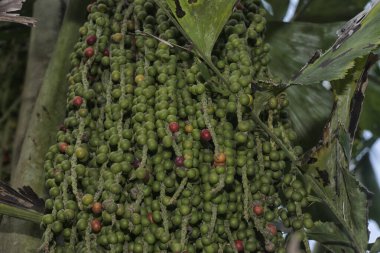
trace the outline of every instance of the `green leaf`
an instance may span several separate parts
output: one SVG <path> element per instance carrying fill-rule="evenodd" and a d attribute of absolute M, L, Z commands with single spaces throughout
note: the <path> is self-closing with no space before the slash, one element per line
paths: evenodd
<path fill-rule="evenodd" d="M 301 0 L 297 7 L 296 14 L 294 20 L 300 21 L 315 22 L 327 22 L 344 21 L 350 19 L 363 9 L 366 4 L 367 4 L 368 0 L 345 0 L 343 3 L 342 0 L 331 0 L 327 1 L 323 0 Z"/>
<path fill-rule="evenodd" d="M 211 53 L 215 43 L 219 35 L 230 16 L 237 0 L 212 0 L 214 1 L 201 0 L 193 1 L 193 3 L 188 3 L 192 1 L 166 0 L 175 18 L 191 41 L 199 51 L 209 59 L 211 59 Z"/>
<path fill-rule="evenodd" d="M 341 164 L 345 158 L 342 150 L 337 141 L 333 141 L 329 147 L 319 151 L 314 158 L 317 158 L 318 162 L 309 167 L 309 172 L 305 177 L 313 191 L 318 197 L 322 199 L 329 209 L 335 216 L 343 228 L 343 230 L 347 235 L 358 252 L 364 252 L 367 245 L 368 236 L 367 227 L 367 203 L 366 194 L 363 188 L 359 184 L 353 175 L 348 170 L 348 164 Z M 324 170 L 325 167 L 328 171 Z"/>
<path fill-rule="evenodd" d="M 323 247 L 333 252 L 339 252 L 354 253 L 353 245 L 349 237 L 340 229 L 333 223 L 329 222 L 321 223 L 323 222 L 316 222 L 313 228 L 307 231 L 308 239 L 315 240 L 322 244 Z"/>
<path fill-rule="evenodd" d="M 290 82 L 305 85 L 314 84 L 324 80 L 338 80 L 344 78 L 348 72 L 354 65 L 354 60 L 368 54 L 378 48 L 380 41 L 380 4 L 376 4 L 372 9 L 361 13 L 352 20 L 347 23 L 344 27 L 345 31 L 341 31 L 341 34 L 333 46 L 320 57 L 303 68 Z"/>
<path fill-rule="evenodd" d="M 311 190 L 326 204 L 329 209 L 335 216 L 346 235 L 348 236 L 356 252 L 365 252 L 367 245 L 368 238 L 367 223 L 367 192 L 360 184 L 349 170 L 350 155 L 352 147 L 352 143 L 361 106 L 361 99 L 366 87 L 366 74 L 372 62 L 372 57 L 369 58 L 367 63 L 363 60 L 357 61 L 355 67 L 345 79 L 333 82 L 333 86 L 335 105 L 331 118 L 325 128 L 320 146 L 316 147 L 310 157 L 307 172 L 304 176 Z"/>
<path fill-rule="evenodd" d="M 376 253 L 380 252 L 380 237 L 378 237 L 375 242 L 372 246 L 370 252 L 371 253 Z"/>

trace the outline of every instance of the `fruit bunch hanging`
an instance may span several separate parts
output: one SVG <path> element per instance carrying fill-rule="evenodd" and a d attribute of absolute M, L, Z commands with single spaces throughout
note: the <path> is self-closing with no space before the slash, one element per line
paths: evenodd
<path fill-rule="evenodd" d="M 283 231 L 302 230 L 313 225 L 312 217 L 301 210 L 308 205 L 306 190 L 302 182 L 296 178 L 293 163 L 279 146 L 252 118 L 252 109 L 255 98 L 253 84 L 260 73 L 265 73 L 268 62 L 269 45 L 262 40 L 266 22 L 264 17 L 265 11 L 258 0 L 242 0 L 238 2 L 213 50 L 213 62 L 220 74 L 213 74 L 191 49 L 191 45 L 169 19 L 165 10 L 161 9 L 151 0 L 99 0 L 88 6 L 88 20 L 80 29 L 81 38 L 70 57 L 72 68 L 67 78 L 68 87 L 67 116 L 57 135 L 57 143 L 48 150 L 45 161 L 46 185 L 49 195 L 43 220 L 45 230 L 42 248 L 45 252 L 190 252 L 285 252 L 286 242 Z M 296 136 L 290 125 L 285 109 L 289 103 L 283 93 L 269 99 L 260 115 L 267 128 L 291 150 L 298 154 L 303 151 L 293 146 Z"/>

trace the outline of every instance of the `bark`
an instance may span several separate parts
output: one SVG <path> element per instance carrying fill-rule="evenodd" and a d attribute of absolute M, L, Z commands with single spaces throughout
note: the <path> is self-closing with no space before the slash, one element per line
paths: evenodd
<path fill-rule="evenodd" d="M 28 54 L 27 66 L 23 91 L 21 97 L 21 105 L 18 119 L 18 123 L 13 146 L 12 167 L 16 166 L 18 161 L 22 145 L 34 106 L 50 59 L 58 36 L 60 24 L 62 20 L 64 4 L 61 0 L 37 0 L 34 5 L 33 16 L 39 20 L 38 26 L 32 29 Z"/>
<path fill-rule="evenodd" d="M 44 190 L 44 173 L 43 166 L 44 156 L 49 146 L 54 143 L 57 127 L 63 119 L 65 110 L 66 98 L 66 86 L 65 77 L 69 70 L 69 56 L 79 35 L 78 30 L 84 20 L 85 14 L 85 6 L 89 2 L 73 0 L 69 5 L 57 40 L 57 44 L 47 70 L 34 107 L 22 146 L 19 160 L 16 167 L 13 168 L 11 176 L 11 186 L 18 187 L 25 185 L 31 186 L 38 195 L 43 196 Z M 1 226 L 0 239 L 1 237 L 0 252 L 24 253 L 29 252 L 37 252 L 37 248 L 40 246 L 41 230 L 39 226 L 27 221 L 20 220 L 4 217 Z M 43 6 L 41 11 L 50 12 L 51 10 Z M 48 0 L 44 2 L 53 1 Z"/>

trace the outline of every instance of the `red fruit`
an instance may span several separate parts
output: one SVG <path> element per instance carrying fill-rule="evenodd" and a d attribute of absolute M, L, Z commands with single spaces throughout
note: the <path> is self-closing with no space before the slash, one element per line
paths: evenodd
<path fill-rule="evenodd" d="M 74 106 L 79 107 L 81 106 L 83 102 L 83 98 L 79 96 L 75 96 L 72 101 L 72 103 Z"/>
<path fill-rule="evenodd" d="M 86 40 L 86 43 L 89 45 L 93 45 L 95 44 L 97 39 L 96 35 L 89 35 Z"/>
<path fill-rule="evenodd" d="M 148 183 L 150 179 L 150 177 L 151 177 L 149 172 L 146 172 L 146 173 L 143 180 L 144 183 Z"/>
<path fill-rule="evenodd" d="M 102 211 L 102 204 L 100 202 L 97 202 L 93 203 L 93 204 L 91 209 L 94 214 L 100 214 Z"/>
<path fill-rule="evenodd" d="M 137 159 L 135 159 L 132 163 L 131 165 L 135 168 L 138 168 L 140 165 L 140 161 Z"/>
<path fill-rule="evenodd" d="M 109 50 L 107 47 L 105 50 L 104 48 L 103 55 L 104 56 L 109 56 Z"/>
<path fill-rule="evenodd" d="M 65 142 L 61 142 L 60 144 L 59 142 L 59 150 L 61 153 L 65 153 L 69 145 L 66 143 Z"/>
<path fill-rule="evenodd" d="M 91 222 L 91 228 L 94 233 L 96 233 L 100 232 L 102 227 L 101 222 L 97 219 L 93 219 Z"/>
<path fill-rule="evenodd" d="M 260 204 L 254 204 L 253 209 L 253 211 L 256 216 L 260 216 L 264 213 L 264 209 L 262 205 Z"/>
<path fill-rule="evenodd" d="M 179 124 L 176 122 L 172 122 L 169 124 L 169 128 L 172 133 L 174 133 L 179 131 Z"/>
<path fill-rule="evenodd" d="M 183 156 L 179 156 L 175 158 L 175 163 L 177 167 L 182 167 L 184 164 L 185 158 Z"/>
<path fill-rule="evenodd" d="M 84 55 L 88 58 L 92 57 L 94 54 L 94 49 L 91 47 L 87 47 L 84 52 Z"/>
<path fill-rule="evenodd" d="M 235 245 L 235 249 L 236 248 L 238 252 L 243 252 L 244 250 L 244 245 L 242 240 L 236 240 L 234 241 Z"/>
<path fill-rule="evenodd" d="M 153 215 L 150 211 L 147 215 L 147 219 L 148 217 L 149 222 L 153 224 L 154 223 L 153 216 Z"/>
<path fill-rule="evenodd" d="M 268 223 L 266 227 L 269 232 L 274 236 L 277 234 L 277 230 L 276 226 L 272 223 Z"/>
<path fill-rule="evenodd" d="M 207 129 L 203 129 L 201 132 L 201 139 L 205 141 L 210 141 L 212 138 L 210 131 Z"/>

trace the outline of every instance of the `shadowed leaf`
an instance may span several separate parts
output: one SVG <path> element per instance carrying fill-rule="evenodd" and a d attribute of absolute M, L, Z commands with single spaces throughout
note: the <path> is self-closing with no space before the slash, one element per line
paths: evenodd
<path fill-rule="evenodd" d="M 325 124 L 331 112 L 333 105 L 333 100 L 332 93 L 321 85 L 316 86 L 291 86 L 286 91 L 289 101 L 290 101 L 288 111 L 294 129 L 297 133 L 299 143 L 305 148 L 309 148 L 317 143 L 321 136 L 323 127 Z"/>
<path fill-rule="evenodd" d="M 271 60 L 269 67 L 274 76 L 286 80 L 294 76 L 297 72 L 313 55 L 317 50 L 327 48 L 336 40 L 336 32 L 344 23 L 340 22 L 336 23 L 322 24 L 316 24 L 300 22 L 287 23 L 274 21 L 268 23 L 266 39 L 271 46 L 270 54 Z"/>
<path fill-rule="evenodd" d="M 343 23 L 319 24 L 315 24 L 299 22 L 290 23 L 276 22 L 269 22 L 268 29 L 267 39 L 271 46 L 271 55 L 270 70 L 273 75 L 283 80 L 289 79 L 292 76 L 304 65 L 317 50 L 328 47 L 334 41 L 336 36 L 335 32 Z M 332 93 L 324 88 L 320 85 L 316 86 L 291 86 L 286 91 L 290 103 L 288 112 L 299 139 L 301 145 L 308 148 L 316 144 L 321 134 L 321 130 L 326 122 L 331 112 L 333 99 L 332 98 Z"/>
<path fill-rule="evenodd" d="M 380 93 L 380 82 L 376 83 L 376 80 L 372 80 L 370 79 L 368 87 L 368 91 L 365 98 L 363 110 L 360 121 L 360 127 L 361 129 L 365 129 L 371 131 L 374 135 L 379 136 L 380 136 L 380 121 L 378 120 L 380 115 L 380 99 L 379 101 Z"/>
<path fill-rule="evenodd" d="M 370 199 L 369 212 L 369 218 L 375 220 L 380 225 L 380 200 L 378 196 L 380 196 L 380 189 L 376 179 L 375 170 L 370 161 L 369 157 L 369 153 L 368 153 L 360 160 L 355 169 L 355 174 L 358 179 L 364 184 L 373 195 L 374 196 Z"/>
<path fill-rule="evenodd" d="M 343 1 L 339 0 L 331 0 L 327 1 L 323 0 L 301 0 L 297 7 L 295 16 L 295 20 L 300 21 L 314 22 L 318 23 L 323 22 L 328 22 L 343 21 L 351 19 L 353 17 L 364 8 L 368 1 L 369 0 L 347 0 Z"/>
<path fill-rule="evenodd" d="M 273 12 L 273 15 L 267 15 L 267 19 L 270 20 L 282 21 L 286 14 L 290 0 L 267 0 L 268 3 L 271 4 Z"/>

